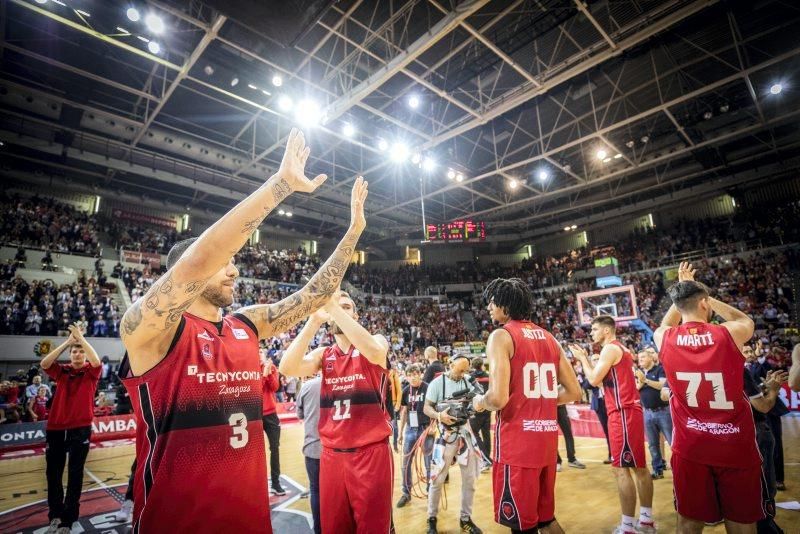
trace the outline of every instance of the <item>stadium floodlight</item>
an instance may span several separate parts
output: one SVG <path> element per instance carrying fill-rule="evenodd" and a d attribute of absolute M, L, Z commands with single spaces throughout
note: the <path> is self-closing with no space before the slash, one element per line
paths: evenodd
<path fill-rule="evenodd" d="M 412 163 L 416 165 L 418 165 L 421 163 L 422 157 L 419 153 L 414 153 L 411 158 Z"/>
<path fill-rule="evenodd" d="M 456 175 L 456 172 L 452 169 L 448 169 L 447 176 L 447 178 L 451 180 L 455 179 Z"/>
<path fill-rule="evenodd" d="M 614 159 L 620 159 L 622 158 L 622 154 L 621 153 L 617 153 L 616 155 L 615 153 Z"/>
<path fill-rule="evenodd" d="M 128 9 L 127 8 L 126 15 L 127 17 L 130 21 L 135 22 L 139 21 L 141 16 L 139 12 L 136 8 L 132 7 Z"/>
<path fill-rule="evenodd" d="M 509 180 L 508 184 L 509 188 L 513 190 L 517 188 L 519 184 L 518 180 L 515 178 L 513 178 Z"/>
<path fill-rule="evenodd" d="M 570 226 L 566 226 L 565 228 L 564 226 L 564 231 L 568 231 L 570 230 Z"/>
<path fill-rule="evenodd" d="M 413 95 L 409 97 L 408 102 L 409 108 L 410 106 L 413 110 L 414 109 L 418 108 L 420 104 L 420 100 L 418 96 L 414 95 Z"/>
<path fill-rule="evenodd" d="M 703 118 L 705 120 L 709 120 L 713 117 L 713 113 L 710 111 L 706 111 L 705 113 L 704 111 Z"/>
<path fill-rule="evenodd" d="M 457 173 L 456 176 L 456 181 L 459 182 L 463 182 L 464 179 L 464 175 L 461 173 Z"/>
<path fill-rule="evenodd" d="M 282 216 L 285 215 L 285 211 L 282 209 L 280 209 L 278 213 L 278 214 Z"/>
<path fill-rule="evenodd" d="M 782 84 L 778 82 L 779 83 L 774 83 L 770 88 L 770 93 L 774 95 L 781 93 L 783 88 Z"/>
<path fill-rule="evenodd" d="M 163 33 L 165 29 L 165 25 L 163 19 L 157 15 L 153 13 L 148 13 L 145 17 L 144 21 L 148 29 L 155 34 L 159 34 Z"/>
<path fill-rule="evenodd" d="M 390 153 L 390 158 L 393 162 L 398 163 L 403 163 L 408 159 L 409 155 L 409 150 L 408 146 L 401 142 L 397 142 L 392 145 Z"/>
<path fill-rule="evenodd" d="M 239 81 L 238 77 L 234 77 L 231 81 L 230 83 L 231 87 L 235 87 L 239 82 Z"/>
<path fill-rule="evenodd" d="M 291 212 L 286 212 L 286 216 L 288 217 L 292 217 L 293 215 L 293 213 Z"/>
<path fill-rule="evenodd" d="M 154 41 L 150 41 L 147 46 L 149 51 L 153 54 L 158 54 L 161 50 L 159 43 L 158 43 Z"/>
<path fill-rule="evenodd" d="M 384 139 L 379 139 L 378 144 L 378 149 L 381 151 L 386 151 L 389 147 L 389 146 L 388 142 Z"/>
<path fill-rule="evenodd" d="M 575 230 L 577 227 L 578 226 L 574 224 L 572 225 L 571 226 L 571 230 Z"/>
<path fill-rule="evenodd" d="M 598 151 L 597 149 L 596 155 L 597 159 L 602 160 L 604 160 L 607 156 L 607 151 L 603 149 L 599 149 Z"/>
<path fill-rule="evenodd" d="M 343 125 L 342 130 L 343 135 L 347 137 L 352 137 L 355 133 L 355 128 L 352 124 L 348 122 Z"/>
<path fill-rule="evenodd" d="M 545 181 L 549 178 L 549 173 L 544 169 L 543 169 L 538 172 L 538 177 L 540 181 Z"/>
<path fill-rule="evenodd" d="M 317 125 L 321 121 L 322 115 L 320 106 L 316 101 L 309 99 L 304 99 L 299 102 L 295 108 L 295 117 L 300 125 L 308 127 Z"/>
<path fill-rule="evenodd" d="M 276 87 L 278 87 L 282 86 L 283 81 L 281 76 L 279 74 L 275 74 L 272 78 L 271 83 Z"/>
<path fill-rule="evenodd" d="M 281 111 L 287 112 L 291 110 L 293 106 L 293 102 L 291 98 L 287 95 L 281 95 L 278 99 L 278 106 Z"/>
<path fill-rule="evenodd" d="M 35 2 L 42 5 L 46 3 L 47 3 L 48 0 L 35 0 Z"/>
<path fill-rule="evenodd" d="M 431 157 L 427 156 L 423 159 L 422 163 L 422 167 L 424 171 L 428 172 L 432 172 L 436 167 L 436 163 Z"/>
<path fill-rule="evenodd" d="M 603 161 L 603 163 L 607 163 L 611 161 L 612 159 L 611 157 L 607 157 L 601 161 Z"/>

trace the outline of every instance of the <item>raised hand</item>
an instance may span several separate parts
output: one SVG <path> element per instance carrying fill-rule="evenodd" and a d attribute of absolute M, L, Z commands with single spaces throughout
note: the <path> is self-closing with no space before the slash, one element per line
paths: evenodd
<path fill-rule="evenodd" d="M 327 175 L 323 174 L 318 175 L 312 181 L 305 176 L 305 166 L 310 152 L 310 148 L 306 146 L 303 133 L 293 127 L 288 138 L 286 150 L 277 174 L 287 182 L 292 191 L 309 192 L 313 192 L 327 179 Z"/>
<path fill-rule="evenodd" d="M 365 229 L 366 223 L 364 208 L 365 203 L 368 193 L 368 182 L 361 176 L 359 176 L 354 184 L 351 195 L 351 227 L 361 230 Z"/>
<path fill-rule="evenodd" d="M 588 354 L 583 348 L 576 344 L 569 344 L 569 348 L 573 355 L 574 356 L 579 359 L 587 359 Z"/>
<path fill-rule="evenodd" d="M 70 332 L 70 336 L 74 341 L 76 343 L 80 343 L 84 342 L 84 335 L 81 329 L 76 322 L 68 327 L 68 331 Z"/>
<path fill-rule="evenodd" d="M 695 274 L 696 270 L 693 267 L 691 263 L 687 262 L 681 262 L 678 272 L 678 281 L 694 281 Z"/>
<path fill-rule="evenodd" d="M 330 316 L 328 312 L 324 308 L 320 308 L 315 312 L 311 315 L 310 319 L 314 320 L 320 324 L 326 323 L 330 320 Z"/>
<path fill-rule="evenodd" d="M 779 370 L 768 371 L 768 372 L 763 383 L 767 386 L 765 387 L 776 390 L 779 390 L 782 384 L 788 380 L 788 372 Z"/>

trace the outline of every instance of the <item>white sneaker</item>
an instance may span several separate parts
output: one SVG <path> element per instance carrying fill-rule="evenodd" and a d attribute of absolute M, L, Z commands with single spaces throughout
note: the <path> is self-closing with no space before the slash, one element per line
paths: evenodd
<path fill-rule="evenodd" d="M 562 470 L 562 464 L 558 463 L 556 468 L 557 472 L 561 472 Z"/>
<path fill-rule="evenodd" d="M 656 534 L 657 530 L 654 521 L 646 522 L 638 521 L 636 528 L 637 532 L 641 534 Z"/>
<path fill-rule="evenodd" d="M 120 509 L 116 512 L 115 517 L 116 522 L 131 522 L 132 519 L 133 501 L 125 500 Z"/>
<path fill-rule="evenodd" d="M 61 523 L 60 519 L 56 518 L 51 521 L 49 526 L 46 532 L 46 534 L 56 534 L 57 530 L 58 530 Z"/>
<path fill-rule="evenodd" d="M 636 529 L 622 525 L 618 525 L 613 532 L 613 534 L 638 534 Z"/>

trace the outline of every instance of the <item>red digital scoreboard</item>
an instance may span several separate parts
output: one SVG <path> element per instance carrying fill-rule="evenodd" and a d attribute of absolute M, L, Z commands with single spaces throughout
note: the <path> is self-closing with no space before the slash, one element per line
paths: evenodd
<path fill-rule="evenodd" d="M 482 241 L 486 238 L 485 222 L 469 220 L 458 220 L 452 222 L 436 224 L 428 224 L 426 228 L 427 240 L 431 241 L 454 242 Z"/>

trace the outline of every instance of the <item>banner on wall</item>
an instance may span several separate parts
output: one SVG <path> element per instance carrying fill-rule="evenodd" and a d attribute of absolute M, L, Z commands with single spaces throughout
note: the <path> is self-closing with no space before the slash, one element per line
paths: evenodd
<path fill-rule="evenodd" d="M 121 258 L 123 262 L 131 263 L 148 264 L 152 267 L 156 268 L 160 268 L 161 264 L 161 258 L 160 254 L 156 253 L 125 250 L 123 249 L 121 253 Z"/>
<path fill-rule="evenodd" d="M 0 449 L 40 445 L 44 444 L 46 439 L 46 421 L 37 422 L 0 425 Z M 133 414 L 115 416 L 95 417 L 92 423 L 92 433 L 91 440 L 95 442 L 116 439 L 135 438 L 136 425 L 135 418 Z"/>

